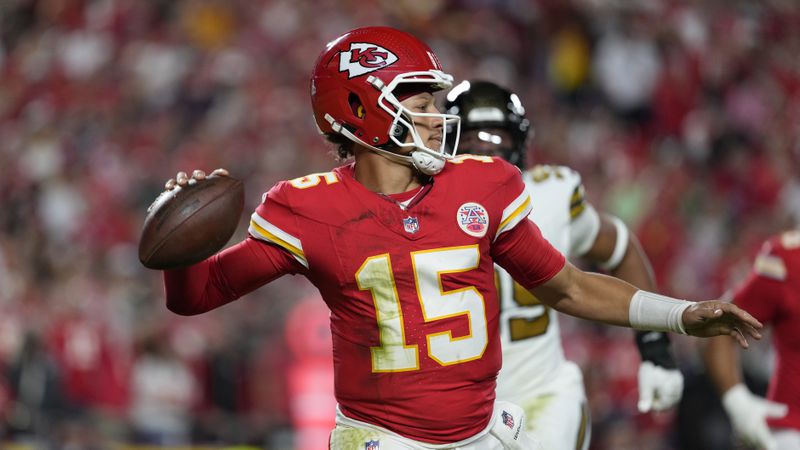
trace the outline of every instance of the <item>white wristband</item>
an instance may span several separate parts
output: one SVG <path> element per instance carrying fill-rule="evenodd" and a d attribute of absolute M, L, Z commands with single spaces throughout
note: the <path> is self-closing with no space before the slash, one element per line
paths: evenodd
<path fill-rule="evenodd" d="M 689 307 L 692 303 L 687 301 L 673 298 L 645 291 L 639 290 L 632 296 L 629 308 L 629 319 L 631 328 L 658 331 L 669 331 L 683 334 L 687 334 L 683 326 L 682 315 L 685 309 Z"/>
<path fill-rule="evenodd" d="M 599 267 L 605 270 L 613 270 L 617 268 L 624 258 L 629 244 L 629 230 L 622 220 L 614 216 L 609 217 L 616 230 L 616 237 L 614 250 L 608 260 L 599 264 Z"/>

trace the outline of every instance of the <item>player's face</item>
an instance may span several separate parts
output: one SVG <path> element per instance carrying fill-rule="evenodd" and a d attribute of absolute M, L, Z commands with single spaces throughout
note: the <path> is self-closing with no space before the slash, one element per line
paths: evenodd
<path fill-rule="evenodd" d="M 492 156 L 501 156 L 503 151 L 511 148 L 513 143 L 511 134 L 507 130 L 500 128 L 485 128 L 481 129 L 464 130 L 461 135 L 459 146 L 460 153 L 465 153 Z"/>
<path fill-rule="evenodd" d="M 436 149 L 440 148 L 442 143 L 444 122 L 442 118 L 414 116 L 413 123 L 422 141 L 428 148 Z M 434 96 L 430 93 L 424 92 L 410 97 L 402 101 L 401 104 L 413 113 L 419 113 L 438 114 L 440 113 L 435 104 Z M 406 138 L 406 142 L 412 142 L 412 138 L 409 134 Z"/>

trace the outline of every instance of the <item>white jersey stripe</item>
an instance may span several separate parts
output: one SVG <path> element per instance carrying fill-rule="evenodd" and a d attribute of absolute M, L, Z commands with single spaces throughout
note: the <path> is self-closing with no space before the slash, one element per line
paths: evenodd
<path fill-rule="evenodd" d="M 302 245 L 300 240 L 284 231 L 267 221 L 256 213 L 252 213 L 251 218 L 249 232 L 252 236 L 258 239 L 273 243 L 283 248 L 291 254 L 296 259 L 308 269 L 308 264 L 303 251 Z"/>
<path fill-rule="evenodd" d="M 527 218 L 531 211 L 530 197 L 527 190 L 524 190 L 521 194 L 504 209 L 500 224 L 497 231 L 495 238 L 502 233 L 515 227 L 518 223 Z"/>

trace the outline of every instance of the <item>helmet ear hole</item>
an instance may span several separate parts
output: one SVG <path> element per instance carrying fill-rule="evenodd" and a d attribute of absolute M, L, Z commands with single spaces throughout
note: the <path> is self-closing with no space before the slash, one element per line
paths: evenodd
<path fill-rule="evenodd" d="M 366 115 L 366 110 L 363 104 L 360 99 L 356 94 L 351 92 L 348 97 L 348 102 L 352 111 L 353 115 L 359 119 L 363 119 Z"/>
<path fill-rule="evenodd" d="M 401 142 L 405 142 L 407 135 L 408 137 L 409 129 L 405 126 L 404 126 L 399 123 L 395 123 L 390 130 L 390 134 L 396 139 Z"/>

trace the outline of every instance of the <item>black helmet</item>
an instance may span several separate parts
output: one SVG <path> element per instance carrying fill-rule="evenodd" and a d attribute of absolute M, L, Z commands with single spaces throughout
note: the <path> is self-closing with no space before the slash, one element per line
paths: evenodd
<path fill-rule="evenodd" d="M 448 94 L 445 109 L 448 114 L 458 114 L 461 118 L 461 129 L 462 139 L 460 153 L 470 153 L 470 148 L 464 147 L 463 136 L 472 130 L 497 129 L 503 129 L 511 135 L 511 145 L 498 145 L 497 150 L 504 159 L 520 168 L 524 166 L 526 140 L 530 127 L 530 123 L 525 115 L 525 110 L 516 94 L 493 83 L 484 81 L 463 81 L 452 89 Z"/>

